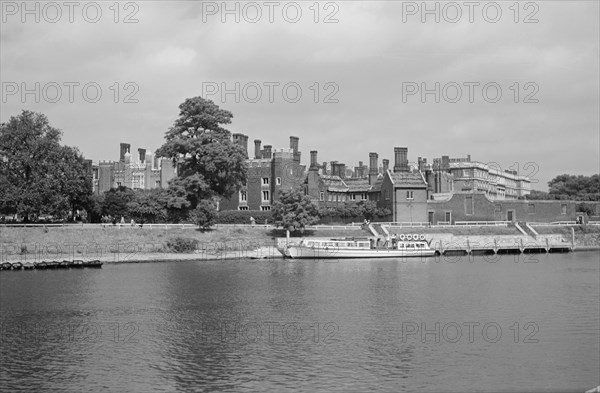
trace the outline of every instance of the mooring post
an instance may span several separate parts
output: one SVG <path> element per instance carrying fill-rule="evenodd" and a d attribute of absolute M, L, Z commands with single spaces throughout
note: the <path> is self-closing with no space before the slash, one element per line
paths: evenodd
<path fill-rule="evenodd" d="M 576 248 L 575 247 L 575 240 L 574 227 L 571 227 L 572 237 L 572 249 Z"/>

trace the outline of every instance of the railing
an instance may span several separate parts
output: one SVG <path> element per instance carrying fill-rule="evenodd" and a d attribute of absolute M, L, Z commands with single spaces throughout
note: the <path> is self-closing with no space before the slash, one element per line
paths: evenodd
<path fill-rule="evenodd" d="M 507 225 L 512 222 L 509 221 L 455 221 L 454 225 L 467 226 L 509 226 Z"/>
<path fill-rule="evenodd" d="M 430 224 L 427 222 L 377 222 L 376 224 L 384 225 L 390 227 L 428 227 Z"/>
<path fill-rule="evenodd" d="M 580 225 L 573 221 L 558 221 L 556 222 L 547 223 L 541 222 L 529 222 L 528 224 L 531 226 L 571 226 Z"/>

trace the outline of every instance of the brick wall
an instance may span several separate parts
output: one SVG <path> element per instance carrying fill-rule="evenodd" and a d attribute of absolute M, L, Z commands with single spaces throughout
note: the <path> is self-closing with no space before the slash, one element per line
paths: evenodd
<path fill-rule="evenodd" d="M 433 223 L 446 220 L 446 212 L 451 212 L 452 221 L 482 221 L 509 220 L 512 212 L 512 221 L 544 222 L 565 221 L 573 221 L 577 218 L 576 209 L 581 201 L 544 201 L 510 200 L 492 201 L 483 193 L 456 193 L 448 201 L 427 201 L 427 212 L 433 212 Z M 600 209 L 600 202 L 586 202 L 596 205 L 595 210 Z"/>

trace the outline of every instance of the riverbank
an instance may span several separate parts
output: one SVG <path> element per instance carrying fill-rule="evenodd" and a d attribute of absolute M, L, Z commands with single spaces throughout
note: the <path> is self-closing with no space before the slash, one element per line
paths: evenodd
<path fill-rule="evenodd" d="M 30 228 L 0 227 L 0 262 L 31 262 L 73 260 L 99 260 L 105 263 L 138 263 L 158 261 L 183 261 L 198 260 L 205 261 L 247 259 L 274 259 L 283 257 L 276 247 L 277 240 L 285 236 L 283 231 L 262 227 L 222 227 L 207 231 L 201 231 L 197 229 L 127 228 L 104 227 L 86 228 L 75 226 L 52 228 Z M 575 227 L 575 244 L 571 243 L 572 239 L 571 228 L 557 227 L 540 227 L 536 229 L 539 234 L 538 239 L 522 235 L 515 227 L 492 228 L 488 227 L 456 228 L 393 228 L 393 233 L 425 234 L 434 248 L 446 249 L 446 245 L 454 245 L 461 248 L 467 243 L 469 248 L 476 244 L 526 244 L 547 239 L 573 247 L 574 251 L 600 250 L 600 227 Z M 319 229 L 305 232 L 302 236 L 323 238 L 340 237 L 367 236 L 367 231 L 352 228 L 344 230 Z"/>

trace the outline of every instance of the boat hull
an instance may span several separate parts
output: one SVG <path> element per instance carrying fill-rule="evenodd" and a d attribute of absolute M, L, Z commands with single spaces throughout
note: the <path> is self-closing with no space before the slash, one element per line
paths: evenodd
<path fill-rule="evenodd" d="M 285 251 L 285 255 L 291 258 L 300 259 L 319 259 L 374 258 L 394 258 L 417 257 L 430 257 L 435 255 L 435 250 L 427 249 L 411 251 L 394 249 L 344 249 L 332 247 L 328 248 L 317 248 L 298 246 L 288 246 Z"/>

